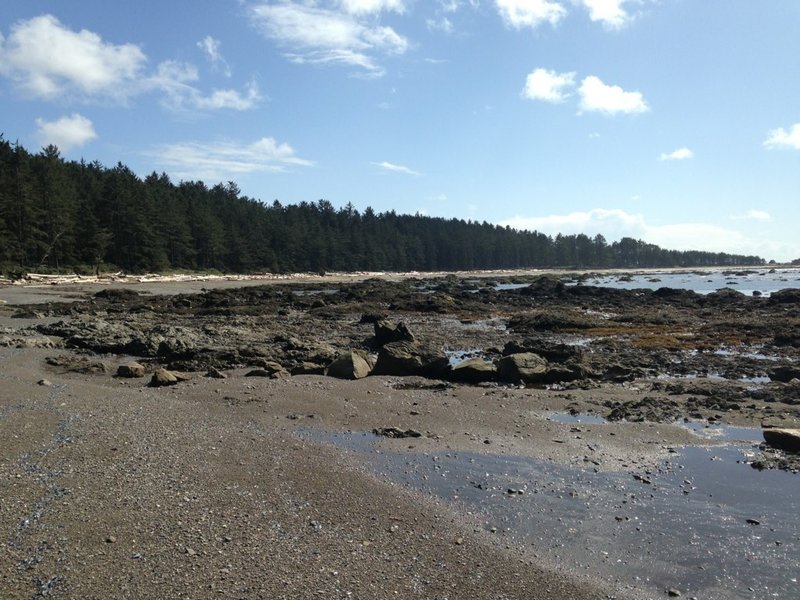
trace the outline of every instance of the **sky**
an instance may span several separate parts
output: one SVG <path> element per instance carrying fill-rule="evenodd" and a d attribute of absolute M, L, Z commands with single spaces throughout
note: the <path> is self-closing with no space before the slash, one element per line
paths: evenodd
<path fill-rule="evenodd" d="M 602 234 L 611 242 L 627 235 L 669 248 L 755 254 L 782 262 L 800 257 L 800 0 L 187 0 L 119 2 L 104 0 L 3 0 L 0 9 L 0 133 L 33 151 L 54 143 L 65 158 L 126 165 L 141 176 L 165 171 L 173 181 L 235 182 L 248 197 L 287 204 L 326 199 L 334 204 L 494 223 L 551 234 Z"/>

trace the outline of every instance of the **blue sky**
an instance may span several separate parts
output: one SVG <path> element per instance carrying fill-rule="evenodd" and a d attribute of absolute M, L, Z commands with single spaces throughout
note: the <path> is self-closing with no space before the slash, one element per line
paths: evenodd
<path fill-rule="evenodd" d="M 54 142 L 67 158 L 126 164 L 141 176 L 164 170 L 175 180 L 236 181 L 247 196 L 290 203 L 328 198 L 333 204 L 486 221 L 547 232 L 601 234 L 614 241 L 625 234 L 671 248 L 753 253 L 777 260 L 800 258 L 800 6 L 799 0 L 188 0 L 120 2 L 92 0 L 3 0 L 0 22 L 0 132 L 33 150 Z"/>

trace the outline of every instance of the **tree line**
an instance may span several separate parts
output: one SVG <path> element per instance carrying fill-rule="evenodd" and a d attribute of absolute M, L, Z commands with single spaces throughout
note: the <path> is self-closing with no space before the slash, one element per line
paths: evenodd
<path fill-rule="evenodd" d="M 593 268 L 685 267 L 759 265 L 765 262 L 761 257 L 706 252 L 669 250 L 627 237 L 610 243 L 601 235 L 547 235 L 539 232 L 522 231 L 485 222 L 373 211 L 372 207 L 360 212 L 350 204 L 338 209 L 326 200 L 289 205 L 262 202 L 242 194 L 235 182 L 209 187 L 201 181 L 172 182 L 166 174 L 154 172 L 142 179 L 121 163 L 107 168 L 98 162 L 66 161 L 52 145 L 35 154 L 0 137 L 0 266 L 5 271 L 86 271 L 94 269 L 121 269 L 132 273 L 177 270 L 218 270 L 227 272 L 372 271 L 421 271 L 560 267 Z"/>

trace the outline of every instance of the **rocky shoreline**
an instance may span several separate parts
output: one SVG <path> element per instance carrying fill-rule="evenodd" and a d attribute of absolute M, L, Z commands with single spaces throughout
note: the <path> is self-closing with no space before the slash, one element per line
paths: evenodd
<path fill-rule="evenodd" d="M 199 477 L 216 495 L 225 494 L 189 456 L 204 437 L 233 461 L 286 460 L 272 485 L 292 488 L 284 497 L 296 497 L 303 480 L 291 474 L 293 461 L 308 472 L 309 494 L 322 504 L 336 501 L 323 474 L 342 456 L 292 436 L 300 428 L 376 432 L 388 449 L 399 452 L 410 443 L 420 452 L 461 451 L 529 456 L 601 472 L 622 470 L 643 478 L 677 446 L 708 443 L 677 424 L 687 421 L 711 427 L 722 424 L 792 430 L 800 426 L 800 290 L 789 289 L 763 297 L 724 290 L 705 295 L 676 289 L 624 290 L 584 285 L 552 276 L 515 277 L 511 279 L 438 278 L 302 284 L 285 282 L 164 295 L 141 293 L 133 286 L 109 287 L 74 301 L 0 306 L 5 388 L 20 395 L 4 399 L 3 414 L 43 414 L 41 439 L 79 439 L 48 451 L 54 458 L 88 443 L 90 472 L 123 447 L 113 437 L 129 438 L 124 423 L 150 440 L 151 448 L 133 444 L 153 462 L 172 455 L 178 479 Z M 4 452 L 4 474 L 30 482 L 12 496 L 35 510 L 35 488 L 44 486 L 48 508 L 57 504 L 56 488 L 77 489 L 63 469 L 77 469 L 89 490 L 91 475 L 69 457 L 47 478 L 26 475 L 21 456 L 34 457 L 39 438 L 35 436 Z M 429 597 L 432 589 L 451 597 L 492 597 L 487 581 L 503 590 L 496 597 L 530 597 L 524 586 L 556 575 L 536 569 L 520 554 L 520 588 L 449 571 L 447 586 L 423 585 L 401 597 Z M 486 564 L 499 565 L 510 548 L 461 515 L 452 535 L 433 522 L 429 525 L 467 564 L 481 553 L 479 547 L 496 548 Z M 798 454 L 777 434 L 748 461 L 756 469 L 799 470 Z M 613 593 L 636 595 L 653 593 L 604 581 L 576 584 L 571 597 L 594 598 Z M 337 523 L 332 504 L 313 519 L 333 544 L 362 525 Z M 361 597 L 391 597 L 349 562 L 341 568 Z M 341 492 L 356 521 L 377 517 L 392 532 L 391 510 L 358 508 L 367 500 Z M 15 597 L 29 597 L 31 575 L 17 563 L 5 565 L 4 577 Z M 186 541 L 168 561 L 187 583 L 190 574 L 178 560 L 211 558 L 196 542 Z M 367 477 L 350 460 L 348 481 L 392 502 L 405 502 Z M 548 414 L 591 415 L 608 425 L 566 425 L 548 420 Z M 247 557 L 237 554 L 232 568 L 214 581 L 242 584 Z M 96 597 L 66 573 L 60 573 L 64 597 Z M 259 448 L 233 449 L 230 428 L 242 432 L 253 429 Z M 411 529 L 407 543 L 423 555 L 438 545 Z M 297 576 L 331 592 L 330 582 L 297 570 L 285 569 L 285 581 Z M 135 525 L 127 524 L 100 530 L 99 537 L 128 538 Z M 153 494 L 142 500 L 154 519 L 169 513 L 153 507 L 162 484 L 153 480 Z M 2 524 L 7 532 L 19 526 L 20 512 L 7 507 Z M 17 551 L 51 565 L 54 550 Z M 302 515 L 292 543 L 309 551 L 315 540 L 301 540 Z M 423 518 L 407 505 L 398 517 L 402 523 Z M 226 552 L 226 536 L 219 532 L 205 539 Z M 164 598 L 148 584 L 135 577 L 135 588 Z M 179 444 L 170 450 L 143 427 Z M 566 597 L 558 586 L 536 598 Z M 158 477 L 151 461 L 142 467 L 143 477 Z M 45 570 L 31 566 L 47 591 Z M 194 590 L 193 597 L 210 597 L 218 592 Z M 367 545 L 357 551 L 377 559 Z M 133 577 L 123 564 L 118 577 Z M 146 555 L 133 544 L 125 551 Z M 252 527 L 267 525 L 253 516 Z"/>

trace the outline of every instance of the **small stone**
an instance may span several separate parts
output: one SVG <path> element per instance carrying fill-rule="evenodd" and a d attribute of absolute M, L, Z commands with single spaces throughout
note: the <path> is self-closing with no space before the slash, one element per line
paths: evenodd
<path fill-rule="evenodd" d="M 678 597 L 682 596 L 681 592 L 675 588 L 671 588 L 667 590 L 667 595 L 670 597 Z"/>
<path fill-rule="evenodd" d="M 215 368 L 211 368 L 206 374 L 205 376 L 209 378 L 224 379 L 228 378 L 226 374 L 220 371 Z"/>
<path fill-rule="evenodd" d="M 759 520 L 751 518 L 746 519 L 746 521 L 747 524 L 756 526 L 761 524 Z"/>
<path fill-rule="evenodd" d="M 461 545 L 465 542 L 464 541 L 462 537 L 458 537 L 457 539 L 456 537 L 455 544 L 457 545 Z"/>
<path fill-rule="evenodd" d="M 105 542 L 111 544 L 111 543 L 115 543 L 117 540 L 117 538 L 115 536 L 111 535 L 106 537 Z"/>
<path fill-rule="evenodd" d="M 194 556 L 196 555 L 196 551 L 193 549 L 189 547 L 186 547 L 185 550 L 185 554 L 187 554 L 189 556 Z"/>
<path fill-rule="evenodd" d="M 52 386 L 52 382 L 46 379 L 42 379 L 37 382 L 38 385 L 48 387 Z"/>

